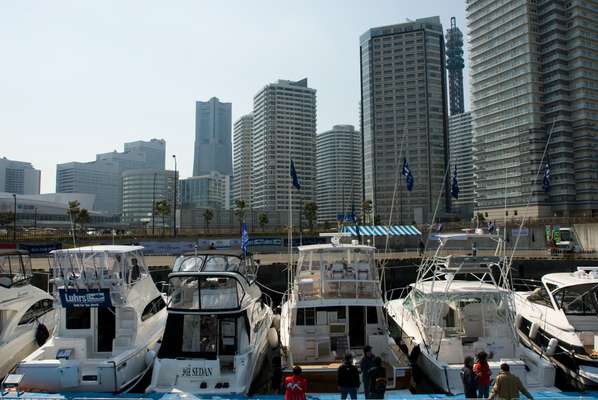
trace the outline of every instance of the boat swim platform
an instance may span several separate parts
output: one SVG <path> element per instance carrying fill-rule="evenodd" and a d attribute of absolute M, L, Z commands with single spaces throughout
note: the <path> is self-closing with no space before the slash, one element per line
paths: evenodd
<path fill-rule="evenodd" d="M 256 395 L 252 396 L 215 394 L 197 395 L 181 393 L 164 394 L 160 393 L 133 393 L 119 394 L 84 392 L 76 392 L 60 394 L 54 394 L 31 392 L 22 392 L 18 394 L 14 391 L 0 394 L 0 399 L 17 400 L 110 400 L 119 398 L 133 400 L 221 400 L 229 399 L 283 400 L 285 395 Z M 572 392 L 538 391 L 531 391 L 534 399 L 551 400 L 581 400 L 598 399 L 598 391 Z M 407 390 L 393 390 L 387 391 L 384 398 L 388 400 L 393 400 L 458 399 L 465 399 L 464 395 L 451 396 L 444 394 L 412 394 Z M 340 393 L 327 393 L 323 394 L 313 393 L 307 393 L 307 400 L 336 400 L 340 399 Z M 358 400 L 365 399 L 363 392 L 358 394 Z"/>

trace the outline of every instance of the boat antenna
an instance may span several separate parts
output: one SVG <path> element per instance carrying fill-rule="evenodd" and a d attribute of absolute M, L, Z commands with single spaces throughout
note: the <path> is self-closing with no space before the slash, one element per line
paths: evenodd
<path fill-rule="evenodd" d="M 526 205 L 524 214 L 521 220 L 518 233 L 520 232 L 529 216 L 528 211 L 534 191 L 534 184 L 536 183 L 543 166 L 544 162 L 554 129 L 556 121 L 556 118 L 552 124 L 551 129 L 550 127 L 548 138 L 543 151 L 542 155 L 536 174 L 532 183 L 531 188 Z M 511 255 L 509 261 L 509 269 L 510 267 L 519 241 L 520 235 L 518 234 L 513 247 Z"/>

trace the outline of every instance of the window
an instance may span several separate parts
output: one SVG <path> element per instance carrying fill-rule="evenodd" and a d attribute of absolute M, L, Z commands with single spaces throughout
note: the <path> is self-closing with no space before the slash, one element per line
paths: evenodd
<path fill-rule="evenodd" d="M 90 308 L 80 307 L 78 308 L 74 307 L 65 309 L 66 317 L 66 329 L 90 329 L 90 320 L 91 310 Z"/>
<path fill-rule="evenodd" d="M 550 297 L 547 291 L 544 287 L 540 287 L 538 288 L 537 288 L 528 296 L 527 300 L 540 305 L 552 308 L 552 304 L 550 298 Z"/>
<path fill-rule="evenodd" d="M 141 320 L 144 321 L 156 314 L 165 307 L 166 307 L 166 305 L 162 297 L 163 296 L 158 296 L 147 304 L 141 316 Z"/>
<path fill-rule="evenodd" d="M 53 309 L 53 304 L 52 300 L 46 299 L 38 301 L 34 304 L 28 309 L 20 320 L 18 325 L 23 325 L 32 323 L 36 321 L 40 317 Z"/>
<path fill-rule="evenodd" d="M 596 315 L 596 294 L 598 287 L 596 284 L 585 284 L 583 285 L 579 285 L 566 287 L 556 291 L 554 295 L 556 303 L 562 308 L 566 315 Z"/>

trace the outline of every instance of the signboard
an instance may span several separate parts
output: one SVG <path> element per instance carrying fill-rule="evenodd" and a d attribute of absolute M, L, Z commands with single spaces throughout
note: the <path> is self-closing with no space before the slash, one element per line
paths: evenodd
<path fill-rule="evenodd" d="M 553 231 L 553 238 L 556 244 L 560 243 L 561 239 L 560 238 L 560 229 L 558 225 L 555 225 Z"/>
<path fill-rule="evenodd" d="M 108 289 L 59 289 L 59 295 L 62 306 L 66 308 L 85 307 L 111 307 L 110 290 Z"/>
<path fill-rule="evenodd" d="M 546 225 L 545 228 L 545 230 L 546 242 L 550 242 L 552 238 L 552 230 L 550 225 Z"/>
<path fill-rule="evenodd" d="M 519 236 L 520 237 L 526 237 L 529 235 L 529 231 L 528 228 L 524 228 L 518 229 L 520 228 L 514 228 L 516 229 L 512 229 L 512 236 L 515 237 Z"/>
<path fill-rule="evenodd" d="M 47 254 L 51 251 L 61 249 L 63 245 L 59 242 L 54 243 L 39 244 L 25 243 L 20 243 L 18 246 L 19 249 L 28 251 L 31 254 Z"/>

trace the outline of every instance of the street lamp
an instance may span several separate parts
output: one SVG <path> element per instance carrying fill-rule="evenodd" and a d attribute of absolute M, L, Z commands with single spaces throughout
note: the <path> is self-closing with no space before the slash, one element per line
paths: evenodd
<path fill-rule="evenodd" d="M 177 188 L 178 184 L 177 173 L 177 164 L 176 155 L 173 155 L 174 163 L 174 186 L 173 217 L 173 237 L 176 237 L 177 233 L 176 225 L 176 221 L 177 199 Z"/>
<path fill-rule="evenodd" d="M 17 216 L 16 218 L 17 210 L 17 205 L 16 198 L 16 194 L 13 193 L 14 204 L 13 223 L 13 241 L 16 242 L 16 228 L 17 230 L 16 224 Z"/>

